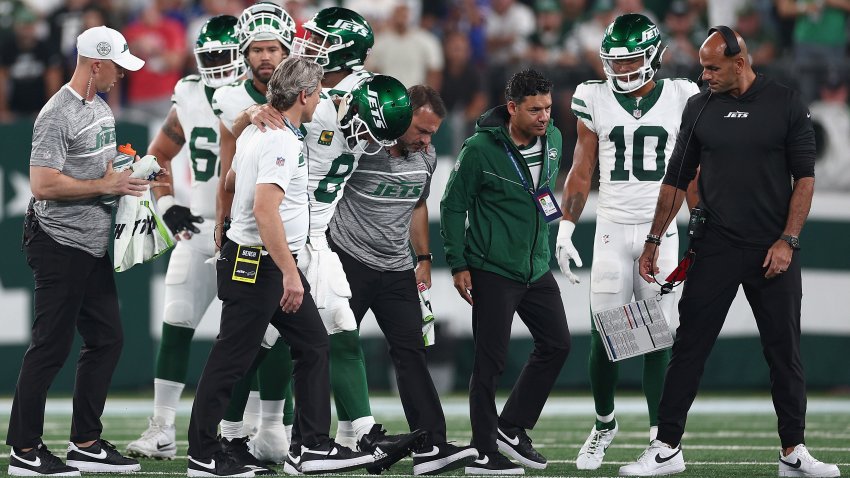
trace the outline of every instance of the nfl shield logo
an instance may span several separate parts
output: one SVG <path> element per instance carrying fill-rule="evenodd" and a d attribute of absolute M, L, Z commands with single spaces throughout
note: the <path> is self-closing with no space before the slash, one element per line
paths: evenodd
<path fill-rule="evenodd" d="M 285 158 L 283 157 L 277 157 L 276 160 L 276 166 L 280 167 L 284 166 L 285 162 Z"/>
<path fill-rule="evenodd" d="M 643 111 L 635 109 L 637 110 L 633 110 L 633 114 L 634 118 L 638 119 L 642 116 L 642 112 Z"/>

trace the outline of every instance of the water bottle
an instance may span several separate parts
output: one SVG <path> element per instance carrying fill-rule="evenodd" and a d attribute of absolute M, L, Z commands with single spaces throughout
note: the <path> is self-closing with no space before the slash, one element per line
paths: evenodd
<path fill-rule="evenodd" d="M 129 143 L 123 145 L 119 145 L 117 149 L 118 153 L 113 162 L 113 171 L 120 172 L 130 168 L 135 158 L 136 152 Z M 119 196 L 111 195 L 105 195 L 100 198 L 101 203 L 108 206 L 114 206 L 117 202 Z"/>

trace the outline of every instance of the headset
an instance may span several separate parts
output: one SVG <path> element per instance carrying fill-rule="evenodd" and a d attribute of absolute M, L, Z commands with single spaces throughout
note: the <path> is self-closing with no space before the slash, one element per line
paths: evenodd
<path fill-rule="evenodd" d="M 707 31 L 709 36 L 718 31 L 722 36 L 726 45 L 724 52 L 724 56 L 729 57 L 733 57 L 741 53 L 741 49 L 738 44 L 735 32 L 727 26 L 723 25 L 719 25 L 711 28 Z M 702 88 L 704 82 L 702 78 L 702 74 L 701 72 L 695 82 L 699 88 Z"/>

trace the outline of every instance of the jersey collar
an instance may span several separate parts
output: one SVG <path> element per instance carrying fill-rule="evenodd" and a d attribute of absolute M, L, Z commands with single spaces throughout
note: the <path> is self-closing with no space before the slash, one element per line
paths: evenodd
<path fill-rule="evenodd" d="M 622 93 L 612 92 L 620 105 L 628 113 L 637 119 L 643 117 L 656 103 L 659 99 L 664 86 L 664 80 L 659 80 L 650 92 L 638 102 L 636 97 L 631 96 Z"/>

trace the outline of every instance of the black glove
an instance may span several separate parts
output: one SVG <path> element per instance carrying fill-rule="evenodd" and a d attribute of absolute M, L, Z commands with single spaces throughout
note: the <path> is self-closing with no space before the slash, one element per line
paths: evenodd
<path fill-rule="evenodd" d="M 195 223 L 204 223 L 203 217 L 193 215 L 188 207 L 175 204 L 167 209 L 162 215 L 162 219 L 175 236 L 185 230 L 192 233 L 199 233 L 200 231 L 195 225 Z"/>

